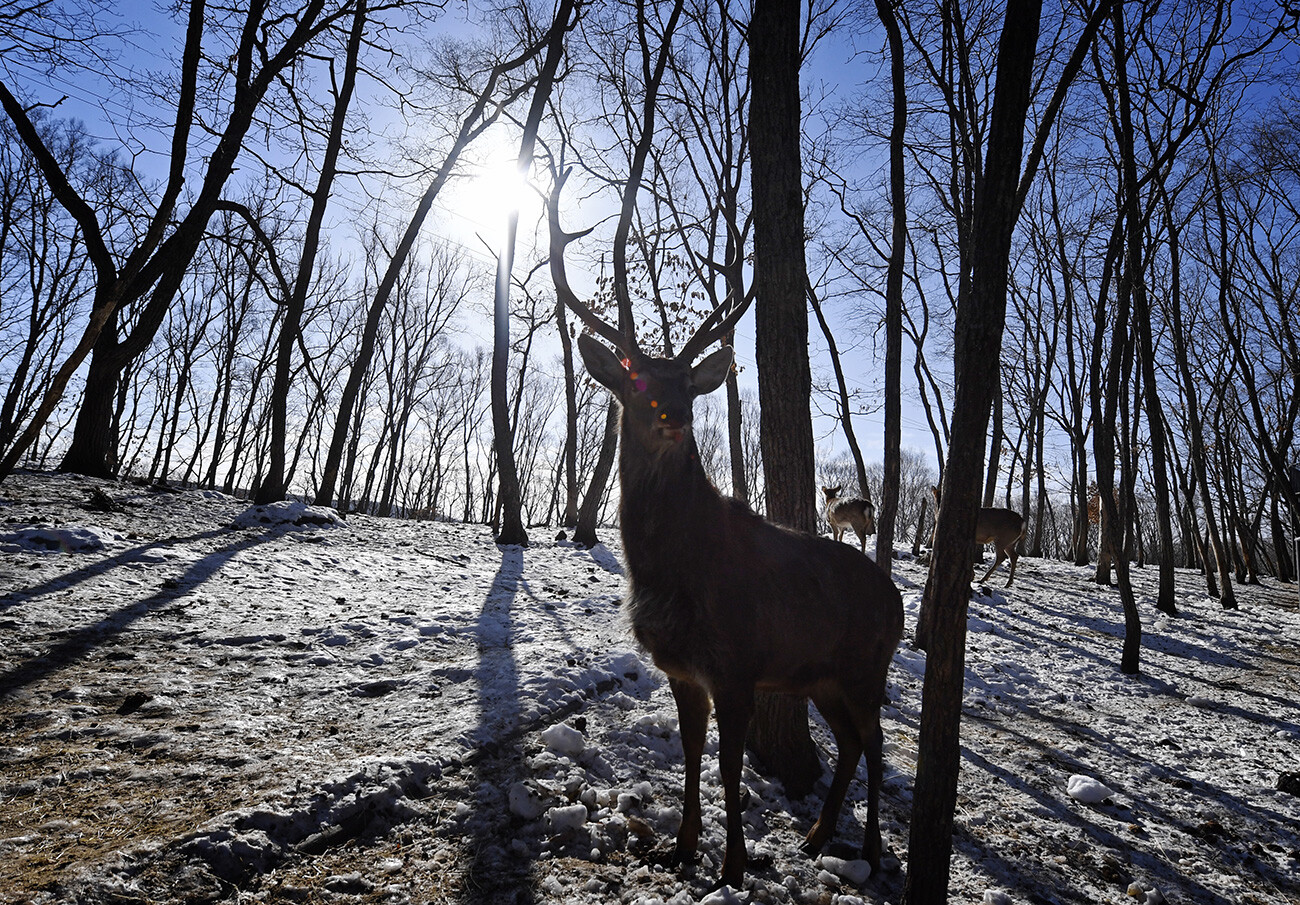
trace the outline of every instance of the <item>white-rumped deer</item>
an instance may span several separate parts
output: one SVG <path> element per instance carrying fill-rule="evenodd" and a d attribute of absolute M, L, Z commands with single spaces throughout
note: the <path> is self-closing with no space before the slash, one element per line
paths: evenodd
<path fill-rule="evenodd" d="M 831 488 L 823 486 L 827 518 L 832 529 L 834 540 L 840 542 L 846 529 L 851 528 L 859 538 L 861 551 L 865 554 L 865 542 L 868 535 L 875 534 L 874 507 L 870 501 L 862 498 L 841 498 L 842 486 Z"/>
<path fill-rule="evenodd" d="M 1010 572 L 1006 586 L 1010 587 L 1013 581 L 1018 557 L 1018 544 L 1024 532 L 1024 519 L 1018 512 L 1005 508 L 983 507 L 977 519 L 975 542 L 981 545 L 993 543 L 996 555 L 994 563 L 980 580 L 981 585 L 986 582 L 1000 564 L 1009 558 Z M 939 488 L 932 485 L 931 490 L 936 504 L 936 523 L 940 499 Z M 972 568 L 972 580 L 974 577 L 974 568 Z"/>
<path fill-rule="evenodd" d="M 588 334 L 579 335 L 578 346 L 589 373 L 612 392 L 621 404 L 620 451 L 620 523 L 629 584 L 625 611 L 636 638 L 666 675 L 677 706 L 685 763 L 683 815 L 672 856 L 677 862 L 693 860 L 701 833 L 700 772 L 711 701 L 717 718 L 727 825 L 721 883 L 740 888 L 747 865 L 740 788 L 744 743 L 757 689 L 811 697 L 835 736 L 839 758 L 820 816 L 805 838 L 805 851 L 816 852 L 831 838 L 848 786 L 865 752 L 868 770 L 868 795 L 863 857 L 878 868 L 882 849 L 878 813 L 883 764 L 880 710 L 886 694 L 886 674 L 904 627 L 901 597 L 890 577 L 868 558 L 837 542 L 771 525 L 737 500 L 722 497 L 709 481 L 698 458 L 692 423 L 694 398 L 721 387 L 733 364 L 733 351 L 725 345 L 692 367 L 693 359 L 732 328 L 745 306 L 714 310 L 676 356 L 663 358 L 644 354 L 636 342 L 627 292 L 619 293 L 621 333 L 580 302 L 569 287 L 563 264 L 564 246 L 576 236 L 560 231 L 555 204 L 550 209 L 552 274 L 559 296 L 591 329 L 619 350 L 619 355 Z"/>

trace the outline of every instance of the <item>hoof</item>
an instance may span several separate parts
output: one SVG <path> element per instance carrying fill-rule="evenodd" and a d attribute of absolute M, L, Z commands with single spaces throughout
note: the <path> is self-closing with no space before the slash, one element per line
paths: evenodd
<path fill-rule="evenodd" d="M 682 851 L 675 847 L 661 847 L 653 850 L 648 854 L 646 860 L 657 867 L 666 868 L 675 868 L 695 862 L 695 851 Z"/>
<path fill-rule="evenodd" d="M 729 880 L 725 878 L 720 878 L 705 891 L 706 896 L 717 892 L 725 887 L 740 892 L 743 888 L 743 872 L 740 877 L 734 878 Z"/>

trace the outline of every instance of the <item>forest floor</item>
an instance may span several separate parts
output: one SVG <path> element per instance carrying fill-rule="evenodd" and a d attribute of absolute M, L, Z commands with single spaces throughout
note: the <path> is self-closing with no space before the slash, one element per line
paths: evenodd
<path fill-rule="evenodd" d="M 637 649 L 619 615 L 624 583 L 615 531 L 590 551 L 556 539 L 555 529 L 533 529 L 531 547 L 497 547 L 485 526 L 346 516 L 300 506 L 257 507 L 223 495 L 21 471 L 0 485 L 0 903 L 560 903 L 898 903 L 902 898 L 925 657 L 910 644 L 926 570 L 906 558 L 895 565 L 909 626 L 890 673 L 882 824 L 888 856 L 879 874 L 863 879 L 852 854 L 861 841 L 864 783 L 852 786 L 832 856 L 811 860 L 798 851 L 829 780 L 798 801 L 746 766 L 746 836 L 755 860 L 743 890 L 708 892 L 719 871 L 724 823 L 712 727 L 702 780 L 705 824 L 699 862 L 682 870 L 660 868 L 651 853 L 671 843 L 680 815 L 682 771 L 674 705 L 664 679 Z M 1300 901 L 1300 791 L 1285 778 L 1300 770 L 1300 609 L 1295 584 L 1237 588 L 1240 610 L 1223 612 L 1196 573 L 1179 571 L 1176 619 L 1155 613 L 1156 569 L 1134 570 L 1144 629 L 1141 675 L 1118 673 L 1123 621 L 1117 594 L 1071 564 L 1023 558 L 1012 590 L 1000 572 L 972 598 L 950 901 L 976 903 L 1184 903 L 1192 905 L 1292 905 Z M 827 759 L 835 747 L 815 711 L 813 731 Z"/>

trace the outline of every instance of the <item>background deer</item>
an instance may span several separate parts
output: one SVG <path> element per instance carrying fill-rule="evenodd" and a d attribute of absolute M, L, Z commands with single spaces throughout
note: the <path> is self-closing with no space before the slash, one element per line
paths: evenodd
<path fill-rule="evenodd" d="M 875 534 L 874 507 L 870 501 L 860 498 L 844 498 L 840 496 L 842 486 L 831 488 L 823 487 L 827 517 L 832 529 L 834 540 L 840 542 L 846 528 L 852 528 L 859 538 L 862 551 L 865 555 L 865 541 L 867 536 Z"/>
<path fill-rule="evenodd" d="M 1024 519 L 1018 512 L 1005 508 L 983 507 L 977 519 L 975 542 L 981 545 L 991 543 L 995 546 L 996 556 L 994 563 L 980 580 L 981 584 L 986 582 L 1000 564 L 1009 557 L 1010 571 L 1006 587 L 1010 587 L 1013 583 L 1018 554 L 1017 545 L 1024 532 Z M 937 526 L 937 516 L 940 500 L 940 489 L 933 485 L 931 489 L 936 505 L 936 530 Z M 975 573 L 972 568 L 972 580 Z"/>

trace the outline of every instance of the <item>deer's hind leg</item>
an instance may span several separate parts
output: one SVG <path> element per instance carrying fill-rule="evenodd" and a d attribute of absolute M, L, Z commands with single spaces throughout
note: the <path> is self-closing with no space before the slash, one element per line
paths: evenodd
<path fill-rule="evenodd" d="M 710 705 L 708 693 L 702 686 L 689 681 L 670 677 L 669 682 L 678 710 L 679 728 L 684 753 L 685 775 L 683 798 L 683 815 L 673 855 L 677 862 L 688 862 L 694 858 L 701 830 L 700 778 L 702 753 L 705 741 Z"/>
<path fill-rule="evenodd" d="M 883 732 L 880 722 L 880 702 L 872 706 L 853 706 L 854 722 L 859 734 L 866 758 L 868 771 L 868 808 L 864 829 L 864 838 L 861 857 L 871 865 L 873 872 L 879 870 L 882 851 L 882 839 L 879 827 L 879 801 L 883 780 Z"/>
<path fill-rule="evenodd" d="M 1007 582 L 1006 587 L 1010 587 L 1014 579 L 1015 571 L 1018 558 L 1018 550 L 1014 545 L 1010 550 L 1009 556 L 1010 568 L 1010 574 Z"/>
<path fill-rule="evenodd" d="M 979 583 L 982 584 L 987 581 L 1000 564 L 1006 559 L 1007 554 L 1001 549 L 996 549 L 996 554 L 994 563 L 981 579 Z"/>
<path fill-rule="evenodd" d="M 862 742 L 849 710 L 839 694 L 817 695 L 813 701 L 835 735 L 837 750 L 837 758 L 831 786 L 825 798 L 820 816 L 809 832 L 802 846 L 805 853 L 811 855 L 821 850 L 834 834 L 839 814 L 849 783 L 855 774 L 863 752 Z"/>

